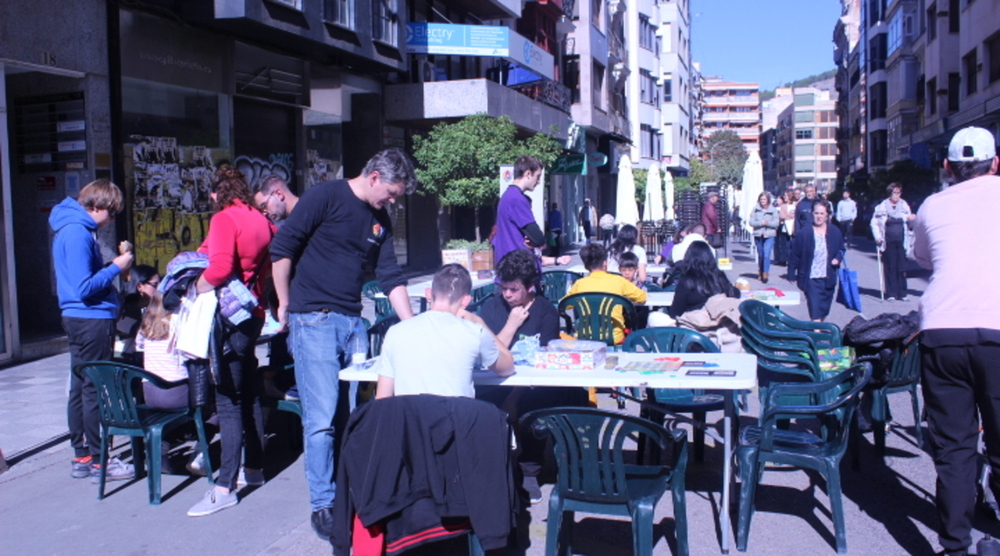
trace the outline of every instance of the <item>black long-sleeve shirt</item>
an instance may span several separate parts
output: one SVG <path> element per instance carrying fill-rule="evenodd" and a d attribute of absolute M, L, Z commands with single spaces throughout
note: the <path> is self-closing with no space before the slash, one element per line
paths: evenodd
<path fill-rule="evenodd" d="M 272 261 L 290 257 L 295 268 L 291 282 L 289 312 L 307 312 L 329 310 L 350 316 L 359 316 L 362 310 L 361 293 L 365 274 L 374 268 L 382 290 L 387 293 L 397 286 L 407 284 L 394 254 L 391 220 L 386 209 L 375 209 L 355 195 L 345 179 L 320 183 L 307 190 L 273 239 L 271 246 Z"/>

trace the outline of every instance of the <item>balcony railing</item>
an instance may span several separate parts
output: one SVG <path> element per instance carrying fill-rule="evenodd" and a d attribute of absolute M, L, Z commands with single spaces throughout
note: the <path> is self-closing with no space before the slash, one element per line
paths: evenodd
<path fill-rule="evenodd" d="M 558 82 L 551 80 L 545 79 L 540 82 L 529 83 L 518 85 L 510 86 L 511 89 L 515 90 L 524 95 L 553 107 L 567 113 L 570 113 L 572 102 L 572 90 Z"/>

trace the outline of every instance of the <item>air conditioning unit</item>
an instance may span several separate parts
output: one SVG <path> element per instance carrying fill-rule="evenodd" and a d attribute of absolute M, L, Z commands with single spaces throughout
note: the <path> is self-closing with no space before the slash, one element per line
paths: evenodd
<path fill-rule="evenodd" d="M 421 83 L 436 81 L 436 68 L 434 63 L 425 59 L 418 59 L 416 63 L 417 81 Z"/>

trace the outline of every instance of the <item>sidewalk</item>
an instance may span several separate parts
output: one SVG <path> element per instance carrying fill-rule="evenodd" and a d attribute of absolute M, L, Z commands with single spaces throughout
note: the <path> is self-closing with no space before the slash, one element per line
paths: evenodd
<path fill-rule="evenodd" d="M 69 477 L 70 447 L 65 439 L 65 390 L 69 364 L 67 354 L 0 370 L 0 446 L 13 465 L 0 479 L 0 546 L 9 554 L 66 554 L 83 550 L 112 554 L 329 554 L 329 546 L 315 537 L 309 524 L 308 495 L 301 458 L 286 449 L 291 429 L 281 422 L 272 426 L 266 486 L 242 492 L 242 502 L 236 507 L 205 518 L 188 518 L 184 512 L 206 492 L 206 481 L 179 476 L 163 476 L 164 504 L 150 507 L 144 479 L 124 484 L 111 482 L 107 499 L 96 501 L 96 485 Z M 934 554 L 935 548 L 933 496 L 935 477 L 930 457 L 914 444 L 912 412 L 905 394 L 889 397 L 896 423 L 887 437 L 887 455 L 884 466 L 874 452 L 870 433 L 861 444 L 861 472 L 843 468 L 844 500 L 849 546 L 852 554 Z M 754 517 L 747 554 L 834 554 L 832 525 L 823 481 L 813 474 L 778 470 L 767 472 L 758 494 L 758 511 Z M 691 554 L 719 555 L 717 511 L 722 452 L 708 440 L 705 463 L 689 462 L 687 501 Z M 575 553 L 609 556 L 632 554 L 630 524 L 617 518 L 578 515 Z M 847 255 L 852 267 L 859 271 L 866 315 L 914 310 L 927 277 L 910 278 L 911 302 L 878 301 L 874 251 L 862 249 Z M 531 507 L 530 547 L 509 554 L 543 555 L 547 502 Z M 663 537 L 673 535 L 672 507 L 667 496 L 659 503 L 655 520 L 655 555 L 672 553 Z M 746 245 L 731 245 L 729 255 L 734 261 L 731 279 L 745 275 L 757 289 L 756 270 Z M 829 320 L 843 326 L 856 314 L 835 303 Z M 795 286 L 782 279 L 783 267 L 775 267 L 769 285 L 788 290 Z M 1000 537 L 998 523 L 980 518 L 976 526 Z M 741 420 L 743 426 L 755 422 L 756 404 Z M 798 318 L 805 318 L 805 305 L 787 311 Z M 452 550 L 440 547 L 426 554 L 453 554 Z M 542 492 L 547 496 L 552 486 L 545 485 Z"/>

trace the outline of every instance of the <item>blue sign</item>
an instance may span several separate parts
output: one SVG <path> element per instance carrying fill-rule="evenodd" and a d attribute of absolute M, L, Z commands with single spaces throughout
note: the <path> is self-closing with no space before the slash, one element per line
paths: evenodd
<path fill-rule="evenodd" d="M 446 24 L 411 22 L 407 24 L 407 33 L 405 46 L 407 53 L 508 57 L 509 49 L 509 37 L 510 31 L 507 27 Z"/>

